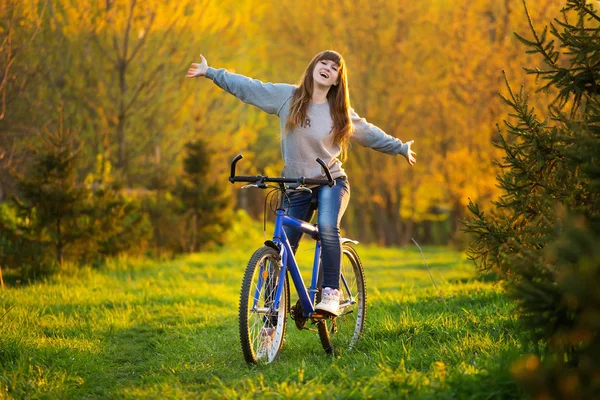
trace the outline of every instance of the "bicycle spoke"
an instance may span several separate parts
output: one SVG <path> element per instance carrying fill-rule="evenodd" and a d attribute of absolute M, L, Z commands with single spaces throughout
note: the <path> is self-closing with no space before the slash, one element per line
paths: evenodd
<path fill-rule="evenodd" d="M 256 251 L 249 263 L 242 287 L 242 296 L 240 302 L 240 336 L 245 357 L 248 362 L 254 363 L 258 361 L 265 362 L 271 362 L 277 357 L 282 343 L 285 330 L 287 303 L 288 305 L 287 290 L 283 290 L 278 310 L 273 309 L 276 299 L 277 289 L 279 285 L 279 265 L 275 258 L 279 255 L 272 248 L 264 247 Z M 287 285 L 287 280 L 282 283 Z"/>
<path fill-rule="evenodd" d="M 362 266 L 354 250 L 348 246 L 344 246 L 341 268 L 340 290 L 341 292 L 340 302 L 341 314 L 334 319 L 324 320 L 319 329 L 322 344 L 327 352 L 334 352 L 338 354 L 345 350 L 353 347 L 363 331 L 366 306 L 366 296 Z"/>

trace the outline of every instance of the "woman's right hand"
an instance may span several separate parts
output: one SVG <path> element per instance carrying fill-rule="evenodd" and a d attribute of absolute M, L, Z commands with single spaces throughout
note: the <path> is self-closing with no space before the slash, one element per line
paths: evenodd
<path fill-rule="evenodd" d="M 208 65 L 206 60 L 203 55 L 200 54 L 200 58 L 201 62 L 199 63 L 192 63 L 187 73 L 186 78 L 195 78 L 201 76 L 205 76 L 208 69 Z"/>

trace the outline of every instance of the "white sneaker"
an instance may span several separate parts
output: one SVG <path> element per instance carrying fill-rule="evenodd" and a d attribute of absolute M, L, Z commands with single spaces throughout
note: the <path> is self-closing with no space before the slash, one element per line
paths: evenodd
<path fill-rule="evenodd" d="M 261 340 L 260 347 L 257 353 L 257 359 L 268 358 L 268 355 L 273 345 L 273 340 L 276 333 L 276 329 L 272 327 L 261 327 Z"/>
<path fill-rule="evenodd" d="M 322 289 L 321 300 L 315 307 L 315 310 L 324 311 L 328 312 L 336 316 L 338 316 L 340 312 L 339 307 L 341 293 L 339 290 L 326 287 Z"/>

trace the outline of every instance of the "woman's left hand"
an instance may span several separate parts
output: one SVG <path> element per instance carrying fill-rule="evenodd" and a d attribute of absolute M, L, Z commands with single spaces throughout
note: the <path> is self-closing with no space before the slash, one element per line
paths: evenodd
<path fill-rule="evenodd" d="M 408 150 L 405 156 L 409 165 L 413 166 L 416 162 L 416 157 L 415 159 L 416 154 L 415 152 L 411 150 L 411 146 L 414 142 L 414 140 L 411 140 L 405 143 L 408 145 Z"/>

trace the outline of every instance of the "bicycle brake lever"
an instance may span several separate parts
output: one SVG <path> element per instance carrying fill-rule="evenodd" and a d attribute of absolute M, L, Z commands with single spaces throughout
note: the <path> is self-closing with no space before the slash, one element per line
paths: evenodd
<path fill-rule="evenodd" d="M 264 183 L 260 184 L 261 183 L 256 183 L 252 184 L 248 184 L 241 187 L 240 189 L 256 188 L 265 189 L 270 187 L 273 188 L 277 188 L 276 186 L 268 185 Z"/>
<path fill-rule="evenodd" d="M 301 186 L 291 189 L 288 190 L 290 191 L 294 191 L 303 192 L 312 193 L 312 190 L 309 188 L 305 186 Z"/>
<path fill-rule="evenodd" d="M 256 188 L 260 187 L 256 184 L 246 184 L 248 185 L 243 185 L 240 189 Z"/>

